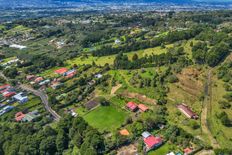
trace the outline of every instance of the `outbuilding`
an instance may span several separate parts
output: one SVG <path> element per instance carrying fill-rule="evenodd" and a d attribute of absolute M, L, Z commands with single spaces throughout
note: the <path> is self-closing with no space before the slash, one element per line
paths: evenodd
<path fill-rule="evenodd" d="M 137 104 L 133 102 L 128 102 L 126 105 L 126 106 L 129 110 L 133 112 L 137 110 L 138 108 Z"/>

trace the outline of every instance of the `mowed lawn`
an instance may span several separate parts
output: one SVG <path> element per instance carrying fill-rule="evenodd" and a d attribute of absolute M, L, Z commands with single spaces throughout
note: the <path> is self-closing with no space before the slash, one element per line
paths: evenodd
<path fill-rule="evenodd" d="M 111 131 L 115 130 L 120 127 L 122 123 L 126 120 L 128 114 L 124 111 L 121 109 L 116 107 L 116 106 L 111 105 L 109 106 L 100 106 L 84 116 L 84 119 L 92 126 L 98 129 L 100 132 L 105 131 Z"/>
<path fill-rule="evenodd" d="M 164 144 L 157 149 L 151 150 L 153 151 L 148 152 L 148 155 L 164 155 L 172 151 L 178 151 L 180 150 L 175 147 L 177 146 L 170 144 L 166 143 Z"/>

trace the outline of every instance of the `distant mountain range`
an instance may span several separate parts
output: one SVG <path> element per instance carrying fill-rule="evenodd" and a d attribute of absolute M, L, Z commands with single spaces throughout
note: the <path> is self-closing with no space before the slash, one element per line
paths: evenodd
<path fill-rule="evenodd" d="M 227 3 L 231 3 L 232 5 L 232 0 L 0 0 L 0 8 L 6 8 L 25 7 L 38 7 L 36 8 L 43 7 L 63 7 L 61 6 L 67 7 L 78 6 L 78 4 L 99 4 L 118 3 L 172 3 L 182 5 L 180 4 L 185 4 L 204 3 L 218 4 Z"/>

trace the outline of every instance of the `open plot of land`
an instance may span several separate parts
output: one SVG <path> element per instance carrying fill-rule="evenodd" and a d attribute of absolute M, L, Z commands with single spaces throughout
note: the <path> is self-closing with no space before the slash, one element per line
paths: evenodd
<path fill-rule="evenodd" d="M 145 95 L 150 98 L 156 98 L 158 94 L 157 92 L 156 94 L 156 89 L 153 87 L 148 87 L 140 88 L 136 87 L 130 83 L 130 79 L 132 78 L 134 73 L 138 74 L 144 78 L 152 78 L 154 73 L 166 69 L 164 68 L 146 68 L 146 72 L 142 73 L 141 74 L 141 70 L 133 70 L 129 72 L 130 71 L 124 70 L 111 70 L 109 73 L 116 81 L 122 84 L 122 87 L 117 91 L 117 95 L 119 93 L 121 93 L 126 90 L 129 92 L 140 93 L 138 94 Z"/>
<path fill-rule="evenodd" d="M 115 60 L 116 55 L 112 55 L 110 56 L 94 57 L 93 56 L 81 57 L 76 58 L 71 60 L 68 60 L 67 63 L 71 65 L 75 64 L 79 65 L 84 64 L 92 64 L 93 60 L 97 65 L 101 65 L 102 66 L 106 64 L 106 63 L 111 64 L 113 64 L 114 58 Z M 160 48 L 162 47 L 153 47 L 155 48 L 150 48 L 143 50 L 136 51 L 134 52 L 126 53 L 126 54 L 131 61 L 132 58 L 135 53 L 140 57 L 144 57 L 146 55 L 152 55 L 152 54 L 156 55 L 164 53 L 168 50 L 164 49 Z M 172 45 L 168 45 L 168 47 L 172 47 L 174 45 L 170 44 Z"/>
<path fill-rule="evenodd" d="M 184 69 L 181 74 L 177 75 L 178 76 L 179 82 L 174 84 L 169 84 L 169 88 L 167 108 L 169 114 L 168 119 L 172 125 L 173 124 L 177 125 L 185 130 L 190 133 L 193 133 L 194 135 L 198 135 L 205 138 L 202 134 L 200 128 L 196 129 L 191 128 L 190 124 L 196 122 L 199 126 L 200 124 L 200 120 L 193 120 L 189 119 L 179 111 L 176 107 L 177 104 L 183 103 L 189 106 L 193 112 L 195 112 L 199 115 L 200 115 L 202 108 L 202 101 L 199 100 L 201 95 L 203 91 L 203 82 L 201 79 L 203 75 L 203 73 L 202 73 L 197 70 L 190 67 L 191 68 Z"/>
<path fill-rule="evenodd" d="M 116 107 L 112 105 L 108 106 L 100 106 L 87 114 L 87 115 L 84 116 L 84 119 L 92 126 L 98 129 L 100 130 L 98 131 L 111 131 L 115 130 L 120 127 L 122 123 L 126 120 L 127 116 L 127 113 L 121 109 Z"/>
<path fill-rule="evenodd" d="M 222 99 L 222 96 L 226 93 L 224 88 L 223 87 L 223 82 L 219 80 L 218 80 L 215 78 L 217 77 L 213 78 L 212 91 L 211 97 L 212 97 L 210 106 L 208 108 L 208 120 L 209 128 L 213 135 L 214 136 L 215 136 L 217 141 L 222 148 L 232 148 L 232 136 L 231 127 L 225 127 L 220 121 L 217 117 L 216 115 L 223 111 L 225 111 L 232 120 L 232 110 L 230 109 L 226 109 L 224 110 L 219 107 L 218 101 Z"/>

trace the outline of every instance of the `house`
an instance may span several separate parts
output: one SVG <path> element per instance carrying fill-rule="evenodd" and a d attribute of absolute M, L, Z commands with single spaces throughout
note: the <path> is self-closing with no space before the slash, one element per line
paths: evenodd
<path fill-rule="evenodd" d="M 62 75 L 68 71 L 68 69 L 66 68 L 59 68 L 61 69 L 55 70 L 56 75 L 57 74 Z"/>
<path fill-rule="evenodd" d="M 5 89 L 0 91 L 0 93 L 4 94 L 2 93 L 6 92 L 15 92 L 15 89 L 12 87 L 8 87 Z"/>
<path fill-rule="evenodd" d="M 0 110 L 0 116 L 12 110 L 13 109 L 15 108 L 12 106 L 5 106 L 4 108 Z"/>
<path fill-rule="evenodd" d="M 75 76 L 76 75 L 76 71 L 77 70 L 73 69 L 71 70 L 70 70 L 64 73 L 63 76 L 65 76 L 67 78 L 71 78 Z"/>
<path fill-rule="evenodd" d="M 142 133 L 144 144 L 145 142 L 146 147 L 146 151 L 149 151 L 160 146 L 161 144 L 162 146 L 163 141 L 160 137 L 156 137 L 152 135 L 148 132 L 147 131 Z"/>
<path fill-rule="evenodd" d="M 0 91 L 4 90 L 11 87 L 9 84 L 5 84 L 5 85 L 0 86 Z"/>
<path fill-rule="evenodd" d="M 167 154 L 165 155 L 175 155 L 175 153 L 173 152 L 171 152 Z"/>
<path fill-rule="evenodd" d="M 177 104 L 177 108 L 184 114 L 189 118 L 194 119 L 198 119 L 198 115 L 191 110 L 187 105 L 183 104 L 179 104 L 178 106 Z"/>
<path fill-rule="evenodd" d="M 76 74 L 76 70 L 74 69 L 72 69 L 68 71 L 63 74 L 65 76 L 67 76 L 71 74 Z"/>
<path fill-rule="evenodd" d="M 193 150 L 190 148 L 185 148 L 184 151 L 184 155 L 188 155 L 192 153 Z"/>
<path fill-rule="evenodd" d="M 22 104 L 27 102 L 28 101 L 28 97 L 23 94 L 23 92 L 21 92 L 17 94 L 12 97 L 14 99 L 20 103 Z"/>
<path fill-rule="evenodd" d="M 26 115 L 21 112 L 19 112 L 15 114 L 15 119 L 17 122 L 22 121 L 22 120 L 25 116 Z"/>
<path fill-rule="evenodd" d="M 26 78 L 27 81 L 31 81 L 35 79 L 37 77 L 34 75 L 27 75 Z"/>
<path fill-rule="evenodd" d="M 6 98 L 9 98 L 15 95 L 17 93 L 14 92 L 6 91 L 1 94 Z"/>
<path fill-rule="evenodd" d="M 41 81 L 39 84 L 40 86 L 45 85 L 51 82 L 50 81 L 48 78 L 47 80 Z"/>
<path fill-rule="evenodd" d="M 38 83 L 44 80 L 43 79 L 42 77 L 37 77 L 34 81 L 36 83 Z"/>
<path fill-rule="evenodd" d="M 96 74 L 95 77 L 96 78 L 100 79 L 100 77 L 101 79 L 103 75 L 101 74 Z"/>
<path fill-rule="evenodd" d="M 140 111 L 145 112 L 149 110 L 149 108 L 143 104 L 139 104 L 138 107 Z"/>
<path fill-rule="evenodd" d="M 127 129 L 123 129 L 119 131 L 120 134 L 124 136 L 129 136 L 130 135 Z"/>
<path fill-rule="evenodd" d="M 31 122 L 35 120 L 36 118 L 40 116 L 40 113 L 39 115 L 38 110 L 35 110 L 26 114 L 25 115 L 25 116 L 22 120 L 22 121 L 27 122 Z"/>
<path fill-rule="evenodd" d="M 167 154 L 165 155 L 175 155 L 175 153 L 173 152 L 171 152 Z"/>
<path fill-rule="evenodd" d="M 14 48 L 22 50 L 23 49 L 28 48 L 26 46 L 15 44 L 13 44 L 8 47 L 13 48 Z"/>
<path fill-rule="evenodd" d="M 92 80 L 88 82 L 89 87 L 90 86 L 92 86 L 97 82 L 95 80 Z"/>
<path fill-rule="evenodd" d="M 138 108 L 137 104 L 133 102 L 128 102 L 126 105 L 126 106 L 130 111 L 135 112 Z"/>
<path fill-rule="evenodd" d="M 118 39 L 116 39 L 115 42 L 115 44 L 120 44 L 122 42 Z"/>

